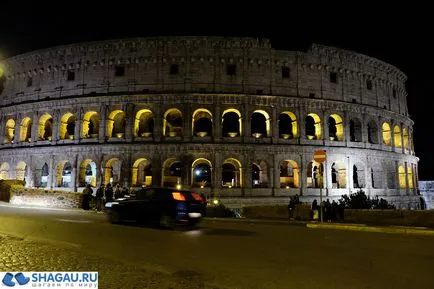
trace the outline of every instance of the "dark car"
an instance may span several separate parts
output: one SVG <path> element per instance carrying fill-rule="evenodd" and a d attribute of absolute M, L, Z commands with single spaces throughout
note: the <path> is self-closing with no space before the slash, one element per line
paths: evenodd
<path fill-rule="evenodd" d="M 206 206 L 205 200 L 197 193 L 185 190 L 180 190 L 165 188 L 142 188 L 129 196 L 106 203 L 105 209 L 108 219 L 111 223 L 120 223 L 128 220 L 174 228 L 179 225 L 194 225 L 201 220 Z"/>

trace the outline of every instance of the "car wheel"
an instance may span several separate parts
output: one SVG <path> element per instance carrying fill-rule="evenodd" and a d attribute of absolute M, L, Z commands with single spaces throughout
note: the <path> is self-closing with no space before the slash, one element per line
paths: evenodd
<path fill-rule="evenodd" d="M 174 218 L 169 215 L 165 214 L 161 216 L 160 219 L 159 223 L 161 227 L 172 229 L 175 227 L 175 223 Z"/>
<path fill-rule="evenodd" d="M 113 224 L 118 224 L 122 222 L 123 221 L 121 216 L 119 212 L 117 211 L 112 211 L 109 215 L 109 222 Z"/>

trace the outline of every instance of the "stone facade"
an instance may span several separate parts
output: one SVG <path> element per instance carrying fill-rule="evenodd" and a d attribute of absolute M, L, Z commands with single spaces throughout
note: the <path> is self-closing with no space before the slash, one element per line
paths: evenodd
<path fill-rule="evenodd" d="M 62 187 L 76 191 L 86 184 L 117 183 L 128 186 L 150 185 L 181 186 L 230 199 L 237 198 L 252 204 L 271 199 L 275 202 L 287 202 L 289 196 L 298 194 L 307 199 L 318 196 L 322 187 L 325 197 L 333 198 L 362 188 L 368 194 L 405 202 L 404 207 L 417 197 L 417 158 L 414 153 L 412 135 L 413 122 L 408 115 L 405 86 L 406 76 L 398 69 L 377 59 L 349 51 L 313 44 L 307 52 L 274 50 L 268 41 L 247 38 L 193 37 L 162 37 L 95 42 L 56 47 L 16 56 L 0 62 L 0 179 L 26 179 L 26 186 L 51 188 Z M 325 148 L 328 160 L 322 165 L 313 160 L 313 151 Z"/>
<path fill-rule="evenodd" d="M 426 209 L 430 209 L 428 210 L 434 209 L 434 181 L 421 181 L 419 182 L 419 186 L 420 194 L 422 195 L 426 205 Z"/>

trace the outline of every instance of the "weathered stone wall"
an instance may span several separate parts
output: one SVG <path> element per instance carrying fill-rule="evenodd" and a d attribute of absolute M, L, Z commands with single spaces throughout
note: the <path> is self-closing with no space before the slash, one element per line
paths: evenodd
<path fill-rule="evenodd" d="M 420 181 L 419 184 L 419 188 L 421 196 L 423 196 L 423 198 L 426 204 L 426 209 L 434 209 L 434 181 Z"/>
<path fill-rule="evenodd" d="M 57 208 L 81 208 L 82 200 L 82 195 L 83 194 L 79 193 L 60 191 L 45 190 L 41 189 L 21 188 L 13 187 L 11 190 L 11 194 L 10 203 L 16 205 L 22 205 L 42 207 Z"/>

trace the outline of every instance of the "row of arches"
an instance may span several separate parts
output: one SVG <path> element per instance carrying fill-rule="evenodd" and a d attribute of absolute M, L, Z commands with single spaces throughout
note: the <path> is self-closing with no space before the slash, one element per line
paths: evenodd
<path fill-rule="evenodd" d="M 167 187 L 175 187 L 184 183 L 184 179 L 188 176 L 190 186 L 203 188 L 215 186 L 213 178 L 217 177 L 214 173 L 215 169 L 210 160 L 203 158 L 197 158 L 187 167 L 180 158 L 170 158 L 164 161 L 161 167 L 153 168 L 151 160 L 144 158 L 138 158 L 131 164 L 129 182 L 131 186 L 142 186 L 161 185 Z M 71 163 L 67 160 L 60 161 L 53 171 L 54 177 L 50 180 L 50 170 L 48 164 L 44 163 L 41 167 L 35 170 L 34 187 L 45 187 L 50 186 L 50 182 L 56 187 L 72 188 L 77 177 L 78 186 L 83 187 L 88 184 L 96 187 L 99 183 L 108 184 L 106 183 L 116 184 L 124 182 L 125 166 L 120 158 L 111 158 L 105 162 L 100 176 L 97 164 L 93 159 L 84 159 L 78 168 L 77 176 L 73 173 L 74 169 Z M 255 161 L 246 169 L 237 158 L 226 158 L 218 169 L 220 182 L 217 186 L 224 188 L 242 188 L 246 186 L 254 188 L 270 188 L 272 173 L 266 161 Z M 306 164 L 304 176 L 301 173 L 301 169 L 295 160 L 288 159 L 282 161 L 279 165 L 279 188 L 301 188 L 301 178 L 305 178 L 306 188 L 324 188 L 324 176 L 325 172 L 324 165 L 313 160 Z M 367 187 L 365 167 L 363 163 L 354 163 L 350 168 L 350 174 L 346 174 L 348 169 L 344 161 L 337 161 L 332 163 L 328 169 L 330 178 L 329 185 L 333 189 L 346 188 L 363 188 Z M 405 165 L 398 165 L 399 189 L 414 188 L 413 172 L 415 168 L 410 164 Z M 383 172 L 381 166 L 375 165 L 369 169 L 370 188 L 382 188 L 389 184 L 383 184 L 382 176 Z M 19 161 L 16 167 L 16 179 L 25 180 L 27 173 L 27 164 L 23 161 Z M 3 163 L 0 167 L 0 179 L 9 179 L 10 168 L 8 163 Z M 155 181 L 156 174 L 161 174 L 161 184 Z M 245 174 L 250 174 L 250 178 L 246 178 Z M 350 186 L 348 177 L 352 177 Z M 245 180 L 249 180 L 250 184 L 245 184 Z"/>
<path fill-rule="evenodd" d="M 379 137 L 377 122 L 372 118 L 367 124 L 367 142 L 378 145 L 380 137 L 385 145 L 409 149 L 411 136 L 406 128 L 399 125 L 392 126 L 387 122 L 383 122 L 381 128 L 381 134 Z M 170 108 L 163 114 L 162 133 L 164 137 L 180 137 L 184 135 L 184 115 L 178 108 Z M 243 119 L 241 113 L 236 109 L 232 108 L 224 111 L 221 116 L 221 132 L 223 137 L 235 137 L 243 135 Z M 213 124 L 214 118 L 211 111 L 203 107 L 194 111 L 192 115 L 192 135 L 200 137 L 213 136 Z M 272 137 L 272 123 L 269 114 L 264 110 L 254 110 L 250 117 L 250 131 L 252 136 L 256 138 Z M 277 128 L 279 137 L 283 139 L 300 138 L 299 130 L 300 126 L 295 114 L 290 111 L 284 111 L 279 114 Z M 154 113 L 148 109 L 142 109 L 136 112 L 134 119 L 133 132 L 133 137 L 151 137 L 154 132 Z M 114 110 L 109 113 L 105 126 L 107 137 L 124 138 L 126 133 L 127 127 L 126 113 L 122 110 Z M 80 138 L 97 138 L 100 132 L 100 114 L 95 111 L 88 111 L 82 116 Z M 320 116 L 315 113 L 308 113 L 304 120 L 304 132 L 307 139 L 314 140 L 323 139 L 324 129 Z M 345 141 L 345 122 L 340 114 L 331 114 L 327 120 L 327 128 L 328 134 L 325 138 L 331 141 Z M 77 121 L 74 114 L 67 112 L 60 119 L 58 130 L 58 136 L 59 140 L 74 139 Z M 37 126 L 37 135 L 34 140 L 53 140 L 53 117 L 48 113 L 44 113 L 39 119 Z M 363 126 L 359 118 L 353 116 L 349 122 L 349 140 L 355 142 L 361 142 L 363 138 Z M 19 125 L 19 142 L 32 141 L 32 119 L 24 116 Z M 11 118 L 6 120 L 4 142 L 9 143 L 13 142 L 15 138 L 16 122 Z"/>

